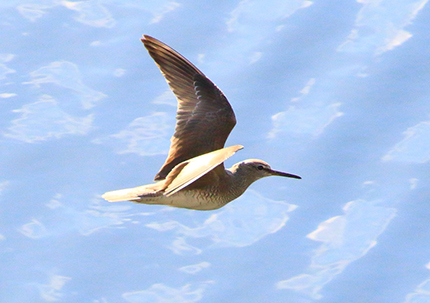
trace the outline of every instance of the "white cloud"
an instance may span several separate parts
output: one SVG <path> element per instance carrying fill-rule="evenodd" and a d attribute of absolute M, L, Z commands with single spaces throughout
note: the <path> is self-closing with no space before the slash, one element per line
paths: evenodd
<path fill-rule="evenodd" d="M 267 23 L 269 21 L 277 20 L 289 17 L 299 9 L 308 7 L 314 2 L 305 0 L 289 0 L 291 1 L 277 0 L 260 1 L 252 0 L 242 0 L 230 14 L 230 18 L 226 23 L 229 31 L 247 31 L 250 26 L 253 28 L 259 24 Z"/>
<path fill-rule="evenodd" d="M 109 136 L 115 139 L 117 148 L 117 152 L 121 154 L 126 153 L 135 153 L 144 156 L 148 155 L 167 154 L 170 145 L 169 136 L 174 126 L 169 123 L 170 120 L 167 114 L 163 112 L 158 112 L 148 116 L 137 118 L 130 123 L 125 129 L 116 134 Z"/>
<path fill-rule="evenodd" d="M 286 23 L 287 18 L 302 8 L 309 7 L 312 3 L 311 1 L 301 0 L 269 0 L 265 1 L 251 0 L 243 0 L 238 2 L 227 17 L 226 24 L 227 30 L 235 35 L 229 35 L 232 40 L 217 51 L 218 57 L 223 59 L 223 61 L 229 65 L 230 70 L 239 70 L 260 59 L 261 54 L 264 54 L 264 50 L 269 45 L 273 43 L 273 39 L 279 38 L 278 32 L 282 27 L 282 23 Z M 230 54 L 235 53 L 234 59 Z"/>
<path fill-rule="evenodd" d="M 0 61 L 5 63 L 10 61 L 15 58 L 15 55 L 14 54 L 6 53 L 2 53 L 4 54 L 0 54 Z"/>
<path fill-rule="evenodd" d="M 412 190 L 416 188 L 418 184 L 419 180 L 420 179 L 414 178 L 412 178 L 409 180 L 410 184 L 410 189 Z"/>
<path fill-rule="evenodd" d="M 186 242 L 186 237 L 178 237 L 173 240 L 171 244 L 166 246 L 168 248 L 174 253 L 180 255 L 197 255 L 202 253 L 202 249 L 200 249 Z M 157 223 L 150 223 L 152 224 L 148 224 L 145 226 L 158 230 L 157 227 L 161 227 L 161 229 L 165 228 L 161 226 L 157 226 Z M 181 224 L 174 224 L 173 228 L 182 228 Z M 168 222 L 171 223 L 175 223 L 173 222 Z"/>
<path fill-rule="evenodd" d="M 34 219 L 30 222 L 23 225 L 18 231 L 28 237 L 34 239 L 56 236 L 72 233 L 74 234 L 78 233 L 84 236 L 88 236 L 103 229 L 119 229 L 124 228 L 125 224 L 135 224 L 140 223 L 140 217 L 147 217 L 156 213 L 131 213 L 132 206 L 126 203 L 122 204 L 108 204 L 98 196 L 89 200 L 89 205 L 78 207 L 70 198 L 68 199 L 61 194 L 57 193 L 45 204 L 48 212 L 44 217 L 44 224 L 40 220 Z"/>
<path fill-rule="evenodd" d="M 33 219 L 30 223 L 27 223 L 22 226 L 18 231 L 24 235 L 30 238 L 34 239 L 38 239 L 44 237 L 48 235 L 48 233 L 45 227 L 42 223 L 37 220 Z"/>
<path fill-rule="evenodd" d="M 358 13 L 355 23 L 355 28 L 351 32 L 344 43 L 339 46 L 338 51 L 353 52 L 370 52 L 376 55 L 379 55 L 387 51 L 391 50 L 400 45 L 412 37 L 412 34 L 404 30 L 412 21 L 418 13 L 426 4 L 429 0 L 402 1 L 398 1 L 393 3 L 389 1 L 371 0 L 357 0 L 364 5 Z"/>
<path fill-rule="evenodd" d="M 408 39 L 412 37 L 412 34 L 408 32 L 403 30 L 399 30 L 395 36 L 393 37 L 391 41 L 387 41 L 386 45 L 382 46 L 378 49 L 377 50 L 377 54 L 380 54 L 387 51 L 391 50 L 407 41 Z"/>
<path fill-rule="evenodd" d="M 295 105 L 290 105 L 286 111 L 282 111 L 272 116 L 273 129 L 268 134 L 268 138 L 272 139 L 284 132 L 292 134 L 305 134 L 318 135 L 322 133 L 326 127 L 332 123 L 337 118 L 344 114 L 339 109 L 342 103 L 328 103 L 330 98 L 318 98 L 318 96 L 310 95 L 312 89 L 316 82 L 316 78 L 311 78 L 299 92 L 299 96 L 291 99 L 290 102 Z"/>
<path fill-rule="evenodd" d="M 4 135 L 11 138 L 29 143 L 41 141 L 45 141 L 52 138 L 60 138 L 66 135 L 85 135 L 91 128 L 93 116 L 89 115 L 85 117 L 75 117 L 68 114 L 62 110 L 51 96 L 43 95 L 39 101 L 25 105 L 20 109 L 14 110 L 14 112 L 19 113 L 21 117 L 12 121 L 12 125 Z"/>
<path fill-rule="evenodd" d="M 74 11 L 78 12 L 78 16 L 74 18 L 77 21 L 84 24 L 95 27 L 99 27 L 112 28 L 116 23 L 108 9 L 97 0 L 90 0 L 88 1 L 78 1 L 74 2 L 70 1 L 61 1 L 60 3 L 67 8 Z"/>
<path fill-rule="evenodd" d="M 98 0 L 80 1 L 72 2 L 74 1 L 66 1 L 51 1 L 51 3 L 46 2 L 43 4 L 36 3 L 28 4 L 24 4 L 17 6 L 19 13 L 25 18 L 33 22 L 47 14 L 49 10 L 59 6 L 63 6 L 78 13 L 78 17 L 74 17 L 76 21 L 90 26 L 111 28 L 115 25 L 115 21 L 112 17 L 110 12 Z"/>
<path fill-rule="evenodd" d="M 123 228 L 124 223 L 132 223 L 131 217 L 138 216 L 145 216 L 149 214 L 145 213 L 131 214 L 127 211 L 131 210 L 131 205 L 121 205 L 117 204 L 115 205 L 106 205 L 106 203 L 99 198 L 94 198 L 91 202 L 89 208 L 82 211 L 77 211 L 71 206 L 66 207 L 65 211 L 63 212 L 69 216 L 71 215 L 74 223 L 80 234 L 87 236 L 95 232 L 105 228 Z"/>
<path fill-rule="evenodd" d="M 0 96 L 0 98 L 10 98 L 18 95 L 14 93 L 1 93 Z"/>
<path fill-rule="evenodd" d="M 430 278 L 428 278 L 418 285 L 413 292 L 409 293 L 406 297 L 404 303 L 423 303 L 430 302 Z M 430 263 L 425 266 L 428 269 L 430 269 Z"/>
<path fill-rule="evenodd" d="M 7 67 L 5 64 L 1 64 L 0 62 L 0 80 L 5 79 L 7 76 L 7 74 L 15 73 L 16 71 Z"/>
<path fill-rule="evenodd" d="M 289 218 L 289 213 L 296 209 L 297 206 L 280 201 L 273 201 L 262 196 L 253 190 L 248 190 L 240 197 L 232 203 L 227 204 L 219 211 L 211 215 L 203 222 L 199 225 L 192 227 L 176 221 L 160 222 L 153 222 L 146 225 L 148 227 L 163 232 L 173 232 L 174 239 L 168 247 L 177 254 L 197 254 L 201 252 L 201 249 L 186 243 L 187 239 L 205 238 L 209 237 L 212 242 L 209 247 L 243 247 L 251 245 L 270 234 L 277 232 L 285 225 Z"/>
<path fill-rule="evenodd" d="M 33 22 L 40 18 L 45 14 L 46 14 L 45 10 L 53 6 L 51 4 L 51 6 L 40 4 L 24 4 L 17 6 L 17 9 L 20 14 L 25 18 Z"/>
<path fill-rule="evenodd" d="M 164 5 L 161 9 L 157 9 L 157 11 L 153 13 L 154 16 L 150 22 L 151 24 L 160 22 L 166 14 L 173 11 L 179 7 L 181 6 L 181 4 L 177 2 L 171 1 Z"/>
<path fill-rule="evenodd" d="M 117 68 L 116 70 L 115 68 L 114 75 L 116 77 L 121 77 L 125 74 L 126 70 L 121 68 Z"/>
<path fill-rule="evenodd" d="M 315 84 L 316 80 L 315 78 L 311 78 L 307 83 L 304 88 L 300 91 L 301 96 L 309 94 L 310 91 L 313 85 Z"/>
<path fill-rule="evenodd" d="M 167 90 L 157 97 L 151 102 L 154 104 L 164 104 L 169 105 L 175 107 L 177 106 L 177 100 L 175 96 L 171 90 L 169 89 Z"/>
<path fill-rule="evenodd" d="M 322 133 L 326 127 L 332 123 L 337 118 L 344 114 L 339 110 L 341 103 L 334 103 L 329 105 L 307 106 L 302 108 L 295 106 L 290 106 L 288 110 L 283 112 L 280 112 L 272 116 L 273 128 L 268 134 L 268 138 L 275 138 L 280 133 L 285 132 L 289 133 L 306 134 L 318 135 Z"/>
<path fill-rule="evenodd" d="M 262 52 L 257 52 L 259 51 L 255 52 L 254 52 L 251 57 L 250 60 L 250 64 L 252 64 L 260 60 L 262 56 Z"/>
<path fill-rule="evenodd" d="M 66 61 L 55 61 L 30 73 L 32 80 L 28 82 L 24 82 L 24 84 L 29 84 L 39 88 L 44 84 L 48 84 L 52 83 L 65 88 L 70 89 L 77 93 L 81 99 L 81 103 L 84 109 L 91 109 L 97 102 L 106 97 L 105 94 L 96 91 L 83 84 L 80 72 L 76 64 Z"/>
<path fill-rule="evenodd" d="M 45 204 L 48 208 L 53 209 L 55 209 L 59 207 L 63 206 L 63 205 L 60 201 L 63 196 L 61 195 L 63 194 L 56 194 L 54 198 L 52 198 L 49 202 Z"/>
<path fill-rule="evenodd" d="M 206 54 L 198 54 L 198 58 L 197 59 L 199 64 L 203 64 L 204 63 L 205 55 Z"/>
<path fill-rule="evenodd" d="M 61 290 L 66 283 L 67 282 L 71 280 L 72 278 L 64 276 L 57 275 L 53 275 L 50 279 L 49 283 L 47 284 L 42 284 L 38 285 L 39 292 L 42 299 L 48 302 L 52 302 L 60 300 L 63 295 L 64 295 L 61 291 Z"/>
<path fill-rule="evenodd" d="M 161 283 L 154 284 L 149 288 L 145 290 L 129 292 L 123 294 L 122 296 L 127 302 L 134 303 L 141 303 L 145 302 L 158 303 L 165 303 L 169 302 L 182 303 L 186 303 L 199 302 L 203 297 L 203 293 L 208 286 L 214 282 L 208 281 L 203 283 L 193 284 L 187 284 L 181 287 L 177 288 L 172 288 L 165 285 Z"/>
<path fill-rule="evenodd" d="M 378 206 L 378 201 L 355 200 L 346 204 L 343 209 L 344 215 L 333 217 L 319 224 L 318 228 L 307 236 L 308 238 L 322 243 L 320 247 L 316 249 L 311 261 L 309 268 L 303 273 L 286 280 L 277 283 L 277 289 L 289 289 L 306 294 L 314 299 L 321 299 L 319 291 L 336 276 L 342 273 L 345 268 L 352 262 L 364 256 L 370 249 L 376 245 L 378 236 L 383 232 L 394 217 L 396 212 L 395 209 Z"/>
<path fill-rule="evenodd" d="M 421 122 L 414 126 L 409 128 L 404 132 L 405 138 L 399 142 L 389 151 L 382 158 L 383 161 L 400 161 L 416 163 L 427 163 L 430 159 L 430 121 Z"/>
<path fill-rule="evenodd" d="M 6 63 L 12 60 L 15 56 L 14 54 L 0 54 L 0 80 L 5 79 L 7 76 L 7 74 L 15 73 L 16 71 L 7 67 L 5 63 Z M 4 95 L 12 95 L 10 94 L 1 94 Z"/>
<path fill-rule="evenodd" d="M 97 40 L 98 41 L 94 41 L 90 43 L 90 46 L 100 46 L 102 44 L 101 41 Z"/>
<path fill-rule="evenodd" d="M 208 262 L 202 262 L 197 264 L 180 267 L 179 270 L 189 274 L 195 274 L 202 270 L 203 269 L 210 267 L 212 265 Z"/>

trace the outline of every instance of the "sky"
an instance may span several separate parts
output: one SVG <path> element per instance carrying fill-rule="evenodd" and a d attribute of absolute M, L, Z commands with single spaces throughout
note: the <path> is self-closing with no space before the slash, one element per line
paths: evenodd
<path fill-rule="evenodd" d="M 0 302 L 183 303 L 201 302 L 342 303 L 382 302 L 430 303 L 430 125 L 430 10 L 428 0 L 369 0 L 347 1 L 268 0 L 206 1 L 188 0 L 132 1 L 93 0 L 85 1 L 15 1 L 0 2 L 0 238 Z M 167 43 L 191 61 L 223 91 L 234 109 L 238 122 L 225 144 L 246 147 L 226 161 L 226 166 L 254 157 L 269 162 L 274 169 L 300 175 L 303 180 L 269 177 L 255 183 L 240 198 L 215 211 L 199 211 L 127 202 L 109 203 L 100 197 L 107 191 L 150 184 L 166 158 L 175 124 L 176 99 L 139 39 L 144 33 Z"/>

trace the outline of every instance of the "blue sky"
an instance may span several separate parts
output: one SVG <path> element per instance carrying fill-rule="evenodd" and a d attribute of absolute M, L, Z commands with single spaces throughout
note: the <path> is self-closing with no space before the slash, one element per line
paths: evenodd
<path fill-rule="evenodd" d="M 2 262 L 0 302 L 53 302 L 132 303 L 251 302 L 296 303 L 325 302 L 391 302 L 414 303 L 430 302 L 430 173 L 430 61 L 428 51 L 430 29 L 428 0 L 368 1 L 241 0 L 237 1 L 64 1 L 48 0 L 44 1 L 9 1 L 1 4 L 0 91 L 0 252 Z M 128 203 L 108 203 L 100 197 L 106 191 L 149 184 L 165 160 L 175 123 L 176 100 L 140 40 L 141 34 L 149 34 L 173 47 L 195 64 L 226 94 L 239 120 L 226 145 L 242 144 L 246 147 L 225 162 L 228 167 L 246 158 L 261 158 L 275 169 L 300 175 L 303 179 L 266 178 L 253 184 L 243 196 L 218 210 L 206 212 Z"/>

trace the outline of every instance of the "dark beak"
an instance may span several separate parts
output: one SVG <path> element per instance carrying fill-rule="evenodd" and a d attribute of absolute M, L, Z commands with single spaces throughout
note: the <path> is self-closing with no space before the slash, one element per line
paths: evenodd
<path fill-rule="evenodd" d="M 300 176 L 288 173 L 280 172 L 281 171 L 270 170 L 269 172 L 274 176 L 280 176 L 285 177 L 299 179 L 303 179 Z"/>

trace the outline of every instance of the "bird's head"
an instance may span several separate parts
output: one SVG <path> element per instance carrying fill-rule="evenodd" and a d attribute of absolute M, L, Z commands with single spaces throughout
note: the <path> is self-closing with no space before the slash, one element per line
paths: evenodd
<path fill-rule="evenodd" d="M 269 164 L 262 160 L 256 159 L 249 159 L 236 164 L 232 167 L 232 171 L 237 171 L 237 172 L 249 177 L 254 181 L 264 177 L 273 176 L 279 176 L 292 178 L 301 179 L 301 177 L 293 174 L 277 171 L 272 169 Z"/>

